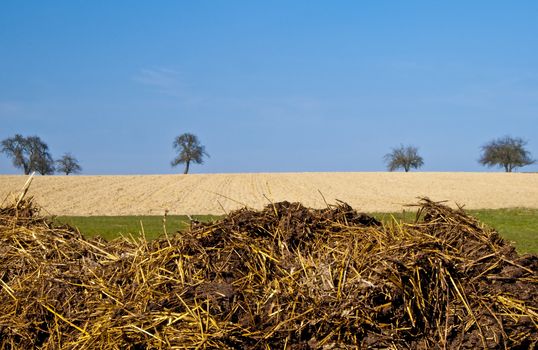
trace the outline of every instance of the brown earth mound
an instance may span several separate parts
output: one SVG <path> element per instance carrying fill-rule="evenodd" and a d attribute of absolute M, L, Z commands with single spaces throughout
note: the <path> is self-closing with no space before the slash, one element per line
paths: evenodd
<path fill-rule="evenodd" d="M 74 228 L 50 224 L 28 200 L 0 211 L 0 349 L 38 348 L 47 349 L 158 349 L 162 348 L 329 349 L 354 348 L 425 349 L 460 348 L 530 349 L 538 344 L 538 256 L 532 255 L 520 256 L 492 230 L 464 213 L 424 199 L 420 204 L 420 220 L 413 224 L 394 222 L 385 225 L 343 204 L 320 210 L 308 209 L 297 203 L 282 202 L 267 206 L 263 211 L 239 210 L 212 224 L 193 223 L 190 230 L 152 241 L 120 239 L 115 241 L 87 240 Z"/>

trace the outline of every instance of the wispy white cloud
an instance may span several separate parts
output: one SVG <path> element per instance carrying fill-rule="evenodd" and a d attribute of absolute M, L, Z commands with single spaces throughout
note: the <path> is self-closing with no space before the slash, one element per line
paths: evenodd
<path fill-rule="evenodd" d="M 132 80 L 137 83 L 145 86 L 153 91 L 153 92 L 174 98 L 180 101 L 184 104 L 193 105 L 198 105 L 207 100 L 204 96 L 194 93 L 186 80 L 179 71 L 163 67 L 158 67 L 156 68 L 141 68 L 132 78 Z"/>
<path fill-rule="evenodd" d="M 144 84 L 164 88 L 177 85 L 179 81 L 180 73 L 174 70 L 163 68 L 156 68 L 154 69 L 141 69 L 136 76 L 135 74 L 134 80 Z"/>
<path fill-rule="evenodd" d="M 288 115 L 292 113 L 297 116 L 309 112 L 316 112 L 322 108 L 322 104 L 319 99 L 306 96 L 273 96 L 269 97 L 263 96 L 230 96 L 227 91 L 224 95 L 214 94 L 203 94 L 192 89 L 179 71 L 163 67 L 145 68 L 139 70 L 132 78 L 132 80 L 151 89 L 155 92 L 172 97 L 178 98 L 184 103 L 195 105 L 203 104 L 207 107 L 213 107 L 223 110 L 238 111 L 243 111 L 250 114 L 262 115 L 264 114 L 269 115 L 273 118 L 278 115 Z"/>
<path fill-rule="evenodd" d="M 133 76 L 133 80 L 138 83 L 148 86 L 163 94 L 175 97 L 186 97 L 187 93 L 187 87 L 179 72 L 168 68 L 143 68 Z"/>

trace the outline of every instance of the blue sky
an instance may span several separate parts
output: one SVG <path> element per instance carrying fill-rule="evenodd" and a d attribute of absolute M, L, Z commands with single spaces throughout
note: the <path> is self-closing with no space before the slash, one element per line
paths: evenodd
<path fill-rule="evenodd" d="M 54 158 L 69 151 L 79 159 L 85 174 L 146 174 L 182 172 L 171 167 L 173 137 L 185 132 L 197 134 L 210 156 L 203 165 L 193 165 L 192 173 L 315 171 L 385 171 L 383 156 L 399 144 L 417 146 L 425 162 L 422 171 L 500 171 L 479 166 L 480 147 L 488 141 L 508 134 L 528 140 L 527 149 L 538 159 L 538 1 L 319 1 L 313 0 L 295 1 L 31 1 L 1 0 L 0 13 L 0 140 L 18 134 L 39 136 L 48 143 Z M 20 173 L 5 156 L 0 154 L 0 173 Z M 538 171 L 536 163 L 521 170 Z"/>

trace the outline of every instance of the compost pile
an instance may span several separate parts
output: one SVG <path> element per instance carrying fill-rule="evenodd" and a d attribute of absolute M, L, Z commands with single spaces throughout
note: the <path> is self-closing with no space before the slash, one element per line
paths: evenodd
<path fill-rule="evenodd" d="M 538 340 L 538 257 L 534 255 L 521 256 L 495 232 L 463 212 L 423 199 L 419 204 L 417 222 L 409 224 L 395 221 L 383 224 L 343 203 L 320 210 L 308 209 L 297 203 L 283 202 L 269 205 L 262 211 L 238 210 L 213 223 L 192 223 L 191 229 L 155 240 L 123 238 L 109 242 L 98 239 L 85 239 L 75 228 L 55 225 L 41 215 L 31 200 L 22 200 L 0 210 L 0 349 L 165 349 L 169 348 L 302 349 L 386 348 L 393 349 L 474 349 L 478 348 L 527 349 L 536 347 Z"/>

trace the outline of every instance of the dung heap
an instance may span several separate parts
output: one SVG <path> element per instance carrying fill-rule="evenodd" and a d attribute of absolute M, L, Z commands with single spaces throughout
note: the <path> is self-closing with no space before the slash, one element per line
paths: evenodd
<path fill-rule="evenodd" d="M 494 231 L 463 212 L 424 199 L 420 203 L 416 223 L 408 224 L 394 221 L 386 225 L 343 204 L 320 210 L 308 209 L 297 203 L 282 202 L 267 206 L 263 211 L 238 210 L 212 224 L 193 223 L 190 230 L 150 241 L 123 238 L 109 242 L 85 239 L 75 228 L 55 225 L 41 215 L 29 199 L 0 210 L 0 349 L 209 349 L 341 349 L 354 348 L 425 349 L 533 349 L 538 344 L 538 257 L 534 255 L 521 256 Z"/>

